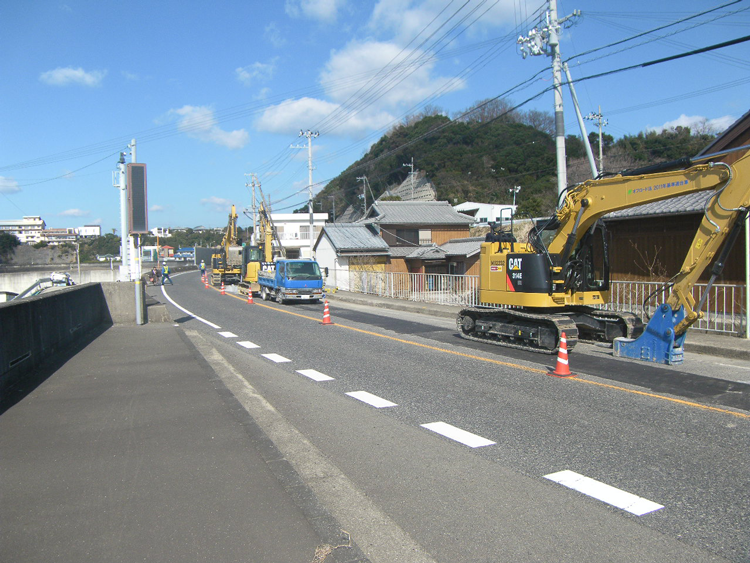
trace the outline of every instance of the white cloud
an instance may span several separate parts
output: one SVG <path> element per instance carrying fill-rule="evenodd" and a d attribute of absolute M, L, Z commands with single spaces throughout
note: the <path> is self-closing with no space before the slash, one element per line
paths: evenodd
<path fill-rule="evenodd" d="M 442 88 L 445 93 L 465 88 L 465 81 L 451 82 L 450 78 L 433 76 L 434 63 L 427 63 L 397 78 L 399 71 L 392 72 L 384 71 L 380 78 L 374 78 L 378 70 L 389 64 L 400 52 L 400 48 L 394 43 L 372 41 L 361 42 L 353 41 L 338 51 L 333 51 L 320 76 L 320 82 L 325 88 L 328 99 L 303 98 L 296 100 L 288 100 L 268 108 L 255 124 L 259 130 L 280 133 L 295 133 L 301 128 L 316 127 L 318 123 L 337 110 L 339 115 L 324 125 L 330 133 L 349 136 L 360 136 L 364 133 L 386 127 L 398 115 Z M 356 99 L 363 96 L 371 97 L 366 107 L 358 108 Z M 383 76 L 393 76 L 393 82 Z"/>
<path fill-rule="evenodd" d="M 276 133 L 291 134 L 298 133 L 301 128 L 311 127 L 318 122 L 340 107 L 339 104 L 312 98 L 302 98 L 298 100 L 287 100 L 277 105 L 268 108 L 255 124 L 258 130 Z M 383 111 L 370 112 L 366 114 L 361 113 L 357 115 L 349 117 L 345 123 L 336 128 L 337 134 L 358 136 L 365 132 L 383 127 L 395 118 L 388 113 Z"/>
<path fill-rule="evenodd" d="M 17 181 L 12 178 L 8 177 L 0 176 L 0 193 L 8 194 L 13 193 L 17 193 L 21 191 Z"/>
<path fill-rule="evenodd" d="M 39 78 L 44 83 L 55 86 L 66 86 L 72 84 L 77 84 L 90 87 L 100 86 L 102 81 L 106 75 L 108 71 L 92 71 L 88 72 L 80 68 L 65 67 L 65 68 L 60 67 L 56 69 L 42 73 Z"/>
<path fill-rule="evenodd" d="M 391 70 L 403 60 L 403 55 L 391 63 L 399 54 L 401 50 L 395 43 L 370 41 L 364 42 L 353 41 L 339 51 L 333 52 L 321 75 L 321 81 L 332 99 L 343 101 L 359 91 L 363 86 L 363 81 L 352 81 L 351 77 L 362 76 L 369 71 L 373 74 L 390 63 Z M 450 79 L 441 77 L 432 77 L 434 63 L 428 62 L 413 70 L 407 67 L 405 72 L 401 75 L 402 68 L 390 73 L 392 81 L 382 75 L 389 75 L 389 70 L 384 71 L 380 78 L 374 79 L 365 88 L 370 96 L 382 88 L 383 97 L 375 103 L 381 106 L 391 107 L 418 102 L 428 97 L 438 89 L 447 85 Z M 456 81 L 446 88 L 446 92 L 459 90 L 465 87 L 464 81 Z M 419 58 L 424 54 L 420 53 L 414 58 Z"/>
<path fill-rule="evenodd" d="M 735 122 L 735 118 L 731 116 L 727 116 L 711 119 L 701 116 L 689 116 L 682 114 L 679 118 L 667 122 L 660 126 L 654 127 L 649 127 L 647 131 L 653 131 L 660 132 L 666 130 L 672 130 L 678 127 L 689 127 L 694 135 L 704 133 L 713 134 L 717 134 L 722 132 Z"/>
<path fill-rule="evenodd" d="M 243 129 L 231 131 L 222 130 L 218 125 L 212 108 L 205 106 L 194 106 L 186 105 L 181 108 L 169 110 L 169 115 L 179 116 L 178 129 L 190 137 L 198 139 L 204 142 L 209 142 L 232 149 L 242 149 L 249 141 L 249 134 Z"/>
<path fill-rule="evenodd" d="M 77 208 L 73 208 L 64 211 L 58 214 L 59 216 L 64 217 L 84 217 L 89 215 L 91 211 L 85 211 Z"/>
<path fill-rule="evenodd" d="M 271 89 L 267 87 L 263 87 L 258 93 L 258 94 L 253 97 L 254 100 L 262 100 L 266 99 L 271 92 Z"/>
<path fill-rule="evenodd" d="M 237 68 L 235 72 L 239 81 L 248 86 L 258 82 L 266 82 L 272 78 L 275 70 L 275 65 L 278 58 L 274 58 L 270 63 L 266 63 L 256 62 L 250 65 Z"/>
<path fill-rule="evenodd" d="M 128 81 L 139 81 L 141 77 L 137 74 L 127 71 L 122 70 L 124 71 L 121 71 L 121 75 Z"/>
<path fill-rule="evenodd" d="M 227 199 L 226 199 L 214 196 L 207 198 L 200 200 L 201 205 L 211 207 L 214 211 L 221 212 L 228 212 L 232 206 L 233 202 Z"/>
<path fill-rule="evenodd" d="M 405 44 L 421 33 L 420 39 L 424 39 L 454 15 L 459 6 L 451 5 L 446 9 L 446 0 L 427 0 L 417 1 L 391 0 L 378 0 L 367 26 L 376 36 L 392 36 L 401 44 Z M 476 21 L 470 29 L 470 33 L 475 33 L 499 26 L 513 25 L 515 18 L 515 0 L 500 0 L 488 6 L 480 7 L 478 11 L 469 17 L 466 24 Z M 470 12 L 474 6 L 469 4 L 447 23 L 451 27 Z M 442 27 L 443 32 L 448 28 Z"/>
<path fill-rule="evenodd" d="M 285 5 L 285 12 L 291 17 L 299 18 L 304 17 L 322 22 L 329 23 L 334 22 L 337 17 L 339 9 L 343 7 L 347 0 L 286 0 Z"/>
<path fill-rule="evenodd" d="M 163 206 L 159 205 L 153 205 L 149 207 L 149 212 L 156 212 L 156 213 L 165 211 L 167 209 Z"/>
<path fill-rule="evenodd" d="M 264 34 L 264 39 L 272 44 L 275 48 L 279 48 L 285 45 L 287 42 L 286 38 L 283 36 L 281 31 L 275 23 L 271 22 L 265 27 Z"/>

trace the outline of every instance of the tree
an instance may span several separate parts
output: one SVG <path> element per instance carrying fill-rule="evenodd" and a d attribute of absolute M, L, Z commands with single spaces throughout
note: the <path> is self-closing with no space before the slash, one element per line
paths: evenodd
<path fill-rule="evenodd" d="M 15 248 L 21 244 L 20 240 L 16 236 L 12 234 L 6 233 L 0 233 L 0 258 L 4 261 L 10 258 L 11 255 L 15 253 Z"/>
<path fill-rule="evenodd" d="M 465 122 L 486 123 L 496 119 L 505 123 L 518 122 L 520 117 L 517 111 L 513 110 L 513 104 L 508 100 L 504 98 L 498 99 L 490 99 L 480 100 L 470 107 L 463 111 L 458 113 L 454 118 Z"/>

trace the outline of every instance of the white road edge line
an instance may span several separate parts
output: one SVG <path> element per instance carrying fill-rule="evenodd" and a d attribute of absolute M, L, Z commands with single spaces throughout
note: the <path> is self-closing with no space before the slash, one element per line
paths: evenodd
<path fill-rule="evenodd" d="M 495 444 L 495 442 L 486 439 L 443 422 L 435 422 L 420 425 L 427 429 L 442 435 L 453 440 L 473 448 L 482 447 Z"/>
<path fill-rule="evenodd" d="M 161 286 L 161 290 L 166 299 L 173 305 L 193 318 L 215 329 L 220 329 L 221 327 L 209 321 L 198 316 L 179 305 L 172 299 L 168 295 L 165 290 L 165 286 Z"/>
<path fill-rule="evenodd" d="M 295 370 L 300 374 L 313 380 L 318 382 L 334 380 L 334 378 L 317 371 L 313 369 L 307 369 L 305 370 Z"/>
<path fill-rule="evenodd" d="M 346 395 L 366 403 L 376 408 L 384 408 L 397 406 L 397 404 L 377 396 L 365 391 L 358 391 L 354 392 L 347 392 Z"/>
<path fill-rule="evenodd" d="M 267 359 L 276 363 L 291 362 L 291 360 L 282 356 L 278 354 L 272 353 L 268 354 L 262 354 L 263 357 Z"/>
<path fill-rule="evenodd" d="M 226 338 L 236 338 L 239 336 L 231 332 L 225 331 L 227 332 L 218 332 L 218 334 Z"/>
<path fill-rule="evenodd" d="M 252 342 L 248 341 L 239 341 L 241 342 L 237 342 L 237 344 L 247 349 L 250 349 L 259 348 L 260 346 Z"/>
<path fill-rule="evenodd" d="M 564 470 L 552 474 L 546 475 L 545 478 L 626 511 L 639 516 L 664 508 L 664 506 L 590 478 L 569 470 Z"/>

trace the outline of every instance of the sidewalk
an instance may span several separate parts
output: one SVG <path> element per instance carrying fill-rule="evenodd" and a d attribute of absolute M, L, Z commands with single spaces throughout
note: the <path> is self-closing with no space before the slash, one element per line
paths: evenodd
<path fill-rule="evenodd" d="M 399 310 L 446 318 L 455 318 L 461 307 L 415 302 L 344 291 L 338 291 L 327 295 L 328 300 L 333 302 L 337 300 L 380 308 Z M 742 338 L 689 330 L 686 339 L 684 347 L 685 351 L 695 353 L 729 358 L 750 360 L 750 340 Z"/>
<path fill-rule="evenodd" d="M 284 485 L 272 467 L 285 464 L 278 454 L 182 332 L 171 323 L 155 323 L 142 326 L 117 326 L 107 329 L 42 383 L 0 416 L 0 497 L 2 501 L 2 560 L 46 563 L 53 560 L 84 562 L 142 561 L 181 562 L 186 561 L 304 563 L 314 560 L 317 546 L 337 540 L 325 537 L 336 525 L 290 477 L 286 467 Z M 325 562 L 356 560 L 357 548 L 333 552 Z"/>

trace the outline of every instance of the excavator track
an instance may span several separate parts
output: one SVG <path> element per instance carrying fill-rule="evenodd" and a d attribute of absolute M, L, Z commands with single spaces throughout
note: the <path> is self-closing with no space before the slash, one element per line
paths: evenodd
<path fill-rule="evenodd" d="M 579 340 L 583 342 L 596 343 L 612 343 L 616 337 L 635 338 L 641 335 L 644 329 L 644 324 L 640 317 L 630 312 L 611 311 L 582 306 L 566 308 L 566 314 L 574 319 L 579 329 Z M 587 317 L 593 322 L 586 322 Z"/>
<path fill-rule="evenodd" d="M 558 350 L 562 333 L 566 333 L 567 349 L 572 350 L 578 340 L 578 329 L 574 321 L 564 314 L 552 314 L 536 313 L 515 309 L 470 308 L 461 310 L 456 320 L 459 333 L 465 339 L 540 353 L 555 354 Z"/>

